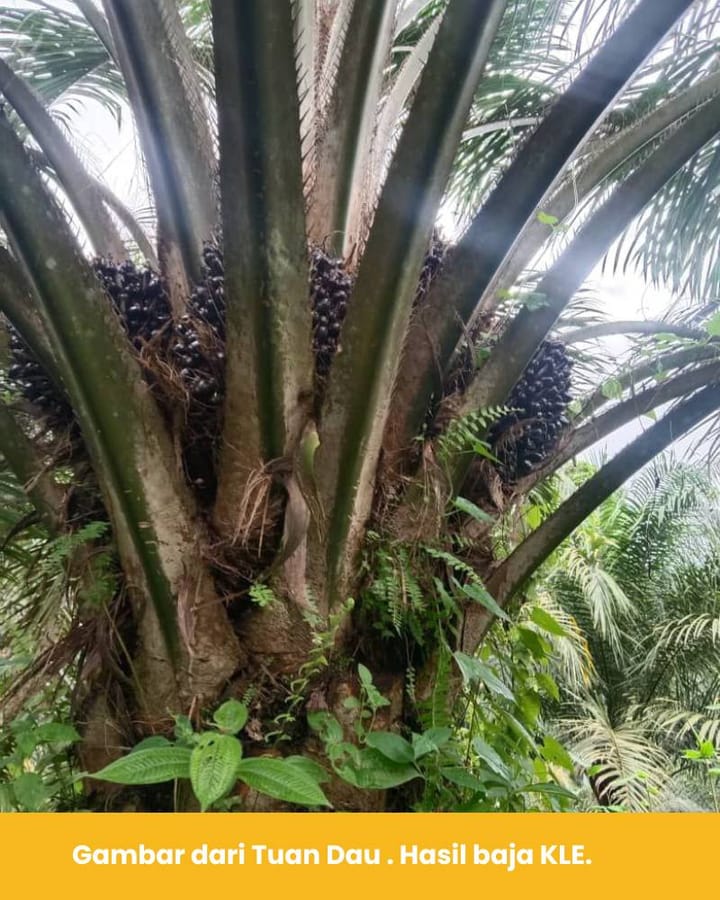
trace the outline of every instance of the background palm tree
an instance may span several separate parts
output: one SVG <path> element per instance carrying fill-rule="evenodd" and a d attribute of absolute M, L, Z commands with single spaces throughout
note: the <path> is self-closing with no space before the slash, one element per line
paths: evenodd
<path fill-rule="evenodd" d="M 558 652 L 553 669 L 561 694 L 549 713 L 548 726 L 563 739 L 574 758 L 590 776 L 595 802 L 639 811 L 698 803 L 713 809 L 712 789 L 702 770 L 682 761 L 683 752 L 706 740 L 716 745 L 720 723 L 717 718 L 720 579 L 718 548 L 717 484 L 710 473 L 663 456 L 622 491 L 598 508 L 537 576 L 535 598 L 566 629 L 567 637 L 552 637 Z"/>
<path fill-rule="evenodd" d="M 640 3 L 482 2 L 219 2 L 205 5 L 106 0 L 103 9 L 77 2 L 78 12 L 4 10 L 0 88 L 11 108 L 0 123 L 0 195 L 7 248 L 0 255 L 0 307 L 13 329 L 0 450 L 50 531 L 82 537 L 68 559 L 74 587 L 62 652 L 33 663 L 8 686 L 2 702 L 10 715 L 32 689 L 80 659 L 76 715 L 84 730 L 83 761 L 92 770 L 142 733 L 166 729 L 169 712 L 198 712 L 224 695 L 254 697 L 253 744 L 293 696 L 289 686 L 329 628 L 335 661 L 306 684 L 307 694 L 334 711 L 358 688 L 347 658 L 364 658 L 392 700 L 386 719 L 394 727 L 417 715 L 403 687 L 408 670 L 422 692 L 454 645 L 474 653 L 495 613 L 560 542 L 629 475 L 720 407 L 713 309 L 693 320 L 691 354 L 660 356 L 664 380 L 644 362 L 615 379 L 620 388 L 589 398 L 579 415 L 619 400 L 589 432 L 564 418 L 568 367 L 563 348 L 545 342 L 596 262 L 678 176 L 693 170 L 707 190 L 716 169 L 706 155 L 718 132 L 720 106 L 706 44 L 716 23 L 714 4 L 684 0 L 644 0 Z M 86 173 L 51 104 L 89 94 L 115 107 L 124 95 L 132 108 L 153 196 L 156 227 L 148 236 L 122 203 Z M 643 411 L 682 399 L 577 491 L 496 569 L 487 522 L 552 468 L 558 453 L 637 415 L 639 387 Z M 374 640 L 373 616 L 388 616 L 364 601 L 387 557 L 400 561 L 401 604 L 437 610 L 437 591 L 450 589 L 451 604 L 408 637 L 399 618 L 393 640 Z M 467 229 L 456 246 L 429 245 L 445 192 L 469 177 L 475 186 Z M 507 308 L 507 291 L 539 249 L 537 214 L 549 238 L 572 212 L 565 245 L 534 286 Z M 505 452 L 536 426 L 536 448 L 519 472 Z M 303 718 L 295 716 L 289 739 L 308 749 Z M 87 598 L 99 568 L 107 590 L 103 603 Z M 90 265 L 74 233 L 78 226 L 100 261 Z M 583 183 L 584 205 L 568 204 L 568 186 Z M 699 236 L 705 226 L 700 191 L 694 191 Z M 665 211 L 680 203 L 677 187 L 664 197 Z M 350 596 L 358 600 L 356 614 L 342 616 Z M 108 517 L 113 544 L 96 525 Z M 160 273 L 137 268 L 143 255 Z M 129 248 L 137 263 L 116 264 Z M 475 155 L 457 154 L 464 137 Z M 651 95 L 663 102 L 644 116 Z M 365 542 L 369 525 L 381 549 Z"/>

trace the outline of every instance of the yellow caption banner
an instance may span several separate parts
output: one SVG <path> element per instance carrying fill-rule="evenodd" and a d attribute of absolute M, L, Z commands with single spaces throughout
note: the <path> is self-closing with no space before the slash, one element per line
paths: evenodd
<path fill-rule="evenodd" d="M 157 898 L 194 896 L 213 897 L 216 889 L 238 895 L 251 890 L 271 892 L 262 896 L 308 897 L 329 888 L 343 898 L 374 900 L 412 891 L 446 900 L 452 891 L 471 889 L 477 897 L 496 889 L 503 898 L 538 896 L 581 897 L 625 898 L 650 894 L 659 897 L 685 896 L 691 889 L 716 883 L 720 816 L 707 814 L 596 815 L 326 814 L 0 814 L 0 862 L 3 896 L 70 898 Z M 527 894 L 534 889 L 548 894 Z"/>

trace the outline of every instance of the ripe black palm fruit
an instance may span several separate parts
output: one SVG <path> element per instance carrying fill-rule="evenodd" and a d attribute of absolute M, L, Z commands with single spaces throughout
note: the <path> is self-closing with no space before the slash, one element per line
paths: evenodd
<path fill-rule="evenodd" d="M 167 340 L 170 318 L 170 308 L 162 281 L 148 267 L 138 268 L 130 261 L 117 264 L 108 259 L 96 258 L 92 263 L 92 267 L 135 347 L 139 349 L 149 341 Z M 55 428 L 69 425 L 73 420 L 72 410 L 17 333 L 12 332 L 11 343 L 13 362 L 8 376 L 25 398 L 35 405 L 48 419 L 49 426 Z"/>
<path fill-rule="evenodd" d="M 327 376 L 333 358 L 338 348 L 339 336 L 347 310 L 347 306 L 355 280 L 348 272 L 342 259 L 330 256 L 319 247 L 313 247 L 310 256 L 310 294 L 313 313 L 313 346 L 317 374 L 321 377 Z M 435 233 L 422 267 L 414 302 L 416 306 L 424 298 L 432 280 L 441 268 L 447 245 Z"/>
<path fill-rule="evenodd" d="M 12 362 L 8 371 L 8 379 L 12 386 L 45 417 L 48 428 L 53 430 L 66 429 L 73 421 L 72 409 L 38 362 L 18 333 L 10 326 L 10 347 Z"/>
<path fill-rule="evenodd" d="M 552 452 L 563 429 L 569 423 L 566 414 L 567 406 L 571 399 L 571 375 L 572 363 L 562 342 L 545 341 L 527 367 L 522 377 L 513 390 L 506 405 L 514 410 L 496 422 L 488 436 L 494 454 L 499 461 L 498 468 L 504 482 L 513 484 L 544 462 Z"/>
<path fill-rule="evenodd" d="M 188 306 L 188 314 L 182 316 L 175 326 L 169 355 L 189 398 L 182 438 L 183 448 L 183 463 L 187 479 L 193 486 L 200 500 L 210 503 L 215 494 L 217 482 L 216 469 L 221 408 L 224 394 L 225 358 L 225 307 L 223 255 L 218 246 L 207 243 L 203 249 L 203 281 L 193 289 Z"/>
<path fill-rule="evenodd" d="M 94 270 L 136 349 L 141 349 L 144 344 L 150 341 L 166 340 L 169 336 L 171 313 L 168 299 L 163 281 L 148 266 L 138 268 L 129 260 L 116 264 L 112 259 L 96 258 L 92 264 Z"/>
<path fill-rule="evenodd" d="M 192 291 L 186 315 L 174 321 L 163 279 L 146 266 L 100 258 L 92 261 L 92 267 L 136 350 L 143 351 L 152 347 L 152 353 L 142 353 L 145 376 L 162 405 L 169 395 L 152 357 L 169 363 L 187 398 L 182 437 L 184 465 L 187 477 L 201 499 L 211 500 L 215 490 L 215 460 L 224 387 L 225 343 L 225 306 L 223 254 L 217 245 L 208 242 L 203 249 L 203 277 Z M 313 346 L 317 374 L 323 378 L 328 374 L 333 356 L 337 352 L 340 333 L 354 281 L 341 259 L 335 258 L 316 247 L 310 250 L 310 299 L 312 308 Z M 19 336 L 13 332 L 11 343 L 13 362 L 9 372 L 10 381 L 45 416 L 50 429 L 75 425 L 72 409 L 52 383 Z M 416 305 L 425 295 L 432 279 L 441 267 L 446 247 L 435 235 L 422 269 L 415 300 Z"/>
<path fill-rule="evenodd" d="M 328 374 L 332 359 L 337 351 L 340 332 L 346 314 L 348 301 L 353 285 L 353 279 L 347 272 L 341 259 L 331 257 L 318 247 L 311 249 L 310 260 L 310 295 L 312 307 L 313 347 L 317 375 L 323 377 Z"/>
<path fill-rule="evenodd" d="M 203 249 L 203 271 L 204 279 L 202 284 L 196 286 L 191 296 L 190 307 L 194 315 L 213 329 L 223 342 L 225 338 L 225 307 L 224 280 L 224 266 L 222 250 L 216 244 L 206 243 Z"/>

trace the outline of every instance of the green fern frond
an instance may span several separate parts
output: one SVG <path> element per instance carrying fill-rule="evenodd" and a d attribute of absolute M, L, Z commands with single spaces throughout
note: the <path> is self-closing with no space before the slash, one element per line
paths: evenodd
<path fill-rule="evenodd" d="M 431 691 L 428 697 L 418 704 L 418 712 L 419 720 L 423 730 L 439 727 L 448 727 L 451 723 L 451 718 L 449 710 L 449 701 L 452 667 L 452 655 L 449 648 L 442 642 L 438 648 L 435 660 L 435 668 Z"/>
<path fill-rule="evenodd" d="M 445 432 L 438 441 L 438 459 L 444 463 L 450 458 L 459 454 L 472 453 L 496 462 L 486 438 L 488 430 L 494 423 L 510 413 L 511 409 L 505 406 L 495 406 L 474 411 L 452 421 Z"/>

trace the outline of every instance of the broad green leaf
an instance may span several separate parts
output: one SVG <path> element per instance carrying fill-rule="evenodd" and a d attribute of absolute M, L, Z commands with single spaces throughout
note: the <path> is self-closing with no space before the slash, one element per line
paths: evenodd
<path fill-rule="evenodd" d="M 230 699 L 222 704 L 213 714 L 213 721 L 221 731 L 234 735 L 240 732 L 247 722 L 248 716 L 248 709 L 244 704 L 234 699 Z"/>
<path fill-rule="evenodd" d="M 283 758 L 286 764 L 291 765 L 304 772 L 318 783 L 323 783 L 330 780 L 330 775 L 324 767 L 314 760 L 308 757 L 297 755 Z"/>
<path fill-rule="evenodd" d="M 423 732 L 423 736 L 430 740 L 439 749 L 450 741 L 453 735 L 452 729 L 448 727 L 432 727 Z"/>
<path fill-rule="evenodd" d="M 245 783 L 259 792 L 285 802 L 311 807 L 318 806 L 331 806 L 319 785 L 317 779 L 304 768 L 286 760 L 271 758 L 243 759 L 237 767 L 237 776 Z"/>
<path fill-rule="evenodd" d="M 342 727 L 336 718 L 326 711 L 309 712 L 307 716 L 308 723 L 311 729 L 319 734 L 322 740 L 327 744 L 335 744 L 343 741 L 344 736 Z"/>
<path fill-rule="evenodd" d="M 416 761 L 429 753 L 437 751 L 449 741 L 452 737 L 452 730 L 449 728 L 438 727 L 429 729 L 421 734 L 414 733 L 412 736 L 412 744 Z"/>
<path fill-rule="evenodd" d="M 347 763 L 348 759 L 355 764 L 359 765 L 361 750 L 357 745 L 344 741 L 327 746 L 326 749 L 333 766 Z"/>
<path fill-rule="evenodd" d="M 542 523 L 542 512 L 539 507 L 532 505 L 527 510 L 524 517 L 525 521 L 529 528 L 534 529 L 538 528 Z"/>
<path fill-rule="evenodd" d="M 362 789 L 389 789 L 412 780 L 421 776 L 419 771 L 412 765 L 402 764 L 391 762 L 382 754 L 369 747 L 358 754 L 352 764 L 346 764 L 336 769 L 337 773 L 352 784 Z"/>
<path fill-rule="evenodd" d="M 549 654 L 552 648 L 543 637 L 533 630 L 519 625 L 517 629 L 518 638 L 528 649 L 536 660 L 544 660 Z"/>
<path fill-rule="evenodd" d="M 573 768 L 573 762 L 565 748 L 554 738 L 549 735 L 545 735 L 542 747 L 540 749 L 543 757 L 548 763 L 559 765 L 572 772 Z"/>
<path fill-rule="evenodd" d="M 550 674 L 541 672 L 537 674 L 536 678 L 539 686 L 544 689 L 547 694 L 555 700 L 558 701 L 560 696 L 559 687 Z"/>
<path fill-rule="evenodd" d="M 466 684 L 482 682 L 490 691 L 506 698 L 511 701 L 515 700 L 513 693 L 498 677 L 488 665 L 457 650 L 453 655 L 460 669 Z"/>
<path fill-rule="evenodd" d="M 469 598 L 483 606 L 490 612 L 498 618 L 509 621 L 509 617 L 485 588 L 485 587 L 476 582 L 472 581 L 461 585 L 461 590 Z"/>
<path fill-rule="evenodd" d="M 35 736 L 37 743 L 60 743 L 67 744 L 76 742 L 81 740 L 81 736 L 72 725 L 60 723 L 52 722 L 40 725 L 35 731 Z"/>
<path fill-rule="evenodd" d="M 16 801 L 27 812 L 38 812 L 50 796 L 49 790 L 38 773 L 31 772 L 24 772 L 12 781 L 12 786 Z"/>
<path fill-rule="evenodd" d="M 523 715 L 524 720 L 529 726 L 534 728 L 537 722 L 541 709 L 541 700 L 539 695 L 534 691 L 526 688 L 518 691 L 516 697 L 518 706 Z"/>
<path fill-rule="evenodd" d="M 510 781 L 510 774 L 504 762 L 497 752 L 484 741 L 480 738 L 475 738 L 472 743 L 473 748 L 478 757 L 484 761 L 494 772 L 506 781 Z"/>
<path fill-rule="evenodd" d="M 518 793 L 537 793 L 561 797 L 565 799 L 574 800 L 576 796 L 574 793 L 553 782 L 539 783 L 526 785 L 517 789 Z"/>
<path fill-rule="evenodd" d="M 122 784 L 154 784 L 181 778 L 190 778 L 190 760 L 191 752 L 188 748 L 173 746 L 167 747 L 153 747 L 132 753 L 115 761 L 91 776 L 97 779 Z"/>
<path fill-rule="evenodd" d="M 190 777 L 193 790 L 204 812 L 213 803 L 226 795 L 237 781 L 237 770 L 242 758 L 242 746 L 238 739 L 230 735 L 205 733 L 191 753 L 190 764 Z"/>
<path fill-rule="evenodd" d="M 362 664 L 358 664 L 358 674 L 361 682 L 363 686 L 367 688 L 372 685 L 373 680 L 372 675 L 368 668 Z"/>
<path fill-rule="evenodd" d="M 376 710 L 390 705 L 390 701 L 372 684 L 364 685 L 365 695 L 365 702 L 371 709 Z M 366 716 L 370 716 L 371 714 L 369 710 L 364 710 L 362 715 Z"/>
<path fill-rule="evenodd" d="M 18 750 L 21 755 L 26 758 L 30 757 L 35 750 L 38 744 L 37 734 L 34 728 L 29 728 L 16 732 L 14 735 Z"/>
<path fill-rule="evenodd" d="M 440 773 L 445 779 L 458 786 L 475 791 L 479 791 L 484 790 L 485 786 L 484 782 L 471 773 L 467 769 L 457 766 L 455 767 L 444 767 L 440 769 Z"/>
<path fill-rule="evenodd" d="M 412 734 L 412 744 L 414 752 L 414 756 L 415 760 L 418 760 L 430 753 L 436 752 L 437 749 L 433 742 L 428 739 L 424 734 Z"/>
<path fill-rule="evenodd" d="M 530 616 L 531 620 L 546 632 L 559 636 L 568 637 L 567 632 L 559 622 L 549 613 L 540 607 L 535 607 L 532 611 Z"/>
<path fill-rule="evenodd" d="M 507 722 L 518 737 L 526 743 L 530 749 L 535 750 L 536 743 L 532 736 L 524 725 L 511 713 L 506 709 L 500 708 L 498 712 Z"/>
<path fill-rule="evenodd" d="M 153 735 L 142 740 L 131 749 L 130 753 L 135 753 L 149 748 L 162 747 L 170 747 L 174 745 L 165 737 L 161 735 Z"/>
<path fill-rule="evenodd" d="M 366 737 L 366 744 L 379 752 L 388 759 L 397 763 L 412 763 L 415 758 L 415 752 L 413 746 L 406 740 L 399 735 L 389 732 L 376 731 L 378 732 L 370 732 Z"/>
<path fill-rule="evenodd" d="M 453 504 L 457 509 L 479 522 L 491 524 L 496 520 L 493 517 L 481 509 L 475 504 L 463 497 L 455 497 Z"/>
<path fill-rule="evenodd" d="M 465 654 L 460 651 L 456 651 L 453 655 L 463 677 L 463 681 L 466 686 L 470 685 L 477 680 L 478 676 L 476 674 L 474 666 L 476 661 L 471 657 Z"/>

